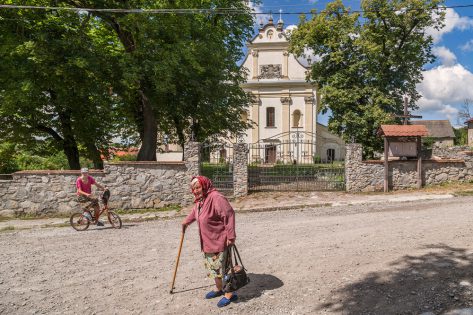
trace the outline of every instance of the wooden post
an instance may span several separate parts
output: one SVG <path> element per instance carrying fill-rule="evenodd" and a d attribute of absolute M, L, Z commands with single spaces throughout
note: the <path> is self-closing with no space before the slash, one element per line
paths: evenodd
<path fill-rule="evenodd" d="M 418 176 L 417 183 L 417 187 L 418 189 L 422 188 L 422 165 L 421 146 L 421 138 L 419 135 L 417 138 L 417 155 L 418 159 L 417 164 L 417 172 Z"/>
<path fill-rule="evenodd" d="M 389 143 L 387 138 L 385 135 L 384 140 L 384 192 L 388 192 L 389 189 L 388 184 L 389 175 L 388 162 L 388 145 Z"/>

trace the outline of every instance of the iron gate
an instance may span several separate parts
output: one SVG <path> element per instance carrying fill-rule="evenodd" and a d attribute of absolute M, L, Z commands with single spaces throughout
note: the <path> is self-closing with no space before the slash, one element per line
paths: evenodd
<path fill-rule="evenodd" d="M 233 195 L 233 145 L 230 143 L 219 143 L 215 144 L 204 144 L 201 149 L 201 159 L 200 174 L 207 177 L 212 180 L 214 187 L 226 195 Z"/>
<path fill-rule="evenodd" d="M 344 163 L 341 161 L 335 161 L 332 154 L 323 162 L 316 153 L 315 141 L 305 140 L 298 136 L 297 138 L 284 140 L 276 139 L 271 139 L 250 145 L 249 150 L 248 181 L 248 187 L 249 191 L 333 191 L 345 189 L 345 174 Z"/>

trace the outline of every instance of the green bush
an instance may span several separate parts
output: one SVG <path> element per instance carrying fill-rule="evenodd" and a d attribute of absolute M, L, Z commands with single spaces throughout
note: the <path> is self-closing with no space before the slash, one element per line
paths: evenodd
<path fill-rule="evenodd" d="M 19 170 L 19 167 L 15 159 L 15 155 L 16 151 L 15 145 L 7 142 L 8 143 L 4 143 L 0 144 L 0 173 L 3 174 L 9 174 L 15 172 Z"/>
<path fill-rule="evenodd" d="M 67 158 L 63 152 L 58 152 L 50 156 L 44 157 L 37 155 L 31 154 L 28 152 L 19 152 L 15 159 L 19 169 L 24 170 L 56 170 L 69 169 Z"/>
<path fill-rule="evenodd" d="M 137 155 L 135 154 L 124 154 L 126 155 L 117 156 L 113 157 L 112 162 L 127 161 L 136 161 L 137 159 Z"/>
<path fill-rule="evenodd" d="M 435 144 L 435 139 L 433 137 L 427 136 L 428 137 L 423 137 L 421 141 L 424 149 L 432 149 L 434 142 Z"/>

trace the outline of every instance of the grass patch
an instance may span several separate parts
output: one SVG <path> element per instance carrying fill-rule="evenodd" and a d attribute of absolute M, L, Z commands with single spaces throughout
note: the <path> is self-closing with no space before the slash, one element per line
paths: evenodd
<path fill-rule="evenodd" d="M 3 222 L 8 221 L 16 218 L 1 216 L 0 216 L 0 222 Z"/>
<path fill-rule="evenodd" d="M 12 219 L 29 220 L 45 219 L 60 218 L 69 218 L 71 214 L 67 213 L 49 213 L 37 214 L 27 213 L 24 213 L 20 214 L 16 214 L 18 215 L 14 218 L 10 218 Z"/>
<path fill-rule="evenodd" d="M 65 223 L 55 224 L 47 224 L 41 225 L 41 228 L 51 228 L 66 227 L 70 226 L 70 223 L 66 222 Z"/>
<path fill-rule="evenodd" d="M 457 196 L 473 196 L 473 190 L 466 190 L 464 191 L 458 191 L 454 192 L 454 195 Z"/>
<path fill-rule="evenodd" d="M 4 232 L 11 231 L 15 230 L 15 227 L 13 226 L 5 226 L 7 227 L 0 228 L 0 232 Z"/>
<path fill-rule="evenodd" d="M 142 214 L 160 212 L 175 211 L 179 212 L 182 208 L 181 206 L 177 205 L 169 205 L 164 207 L 155 209 L 154 208 L 150 209 L 112 209 L 112 212 L 113 211 L 120 215 L 133 214 Z"/>

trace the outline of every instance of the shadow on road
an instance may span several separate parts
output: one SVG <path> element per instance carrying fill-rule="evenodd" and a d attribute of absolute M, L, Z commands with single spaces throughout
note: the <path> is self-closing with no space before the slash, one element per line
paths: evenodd
<path fill-rule="evenodd" d="M 266 274 L 257 274 L 249 273 L 248 276 L 250 279 L 250 283 L 244 287 L 239 290 L 238 291 L 239 302 L 245 302 L 250 300 L 254 298 L 260 297 L 265 291 L 273 290 L 282 287 L 284 284 L 280 279 L 272 275 Z"/>
<path fill-rule="evenodd" d="M 330 312 L 341 312 L 345 314 L 420 314 L 426 312 L 438 314 L 455 309 L 468 307 L 473 305 L 473 254 L 467 253 L 467 249 L 451 247 L 443 244 L 424 247 L 430 251 L 422 256 L 405 256 L 391 264 L 392 269 L 385 271 L 372 273 L 360 281 L 346 286 L 334 292 L 330 301 L 318 308 Z"/>

